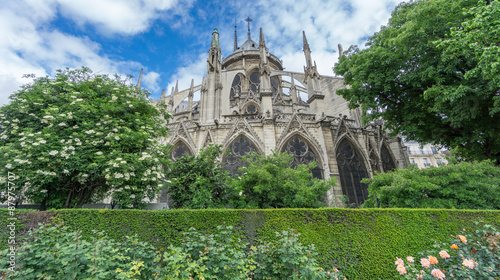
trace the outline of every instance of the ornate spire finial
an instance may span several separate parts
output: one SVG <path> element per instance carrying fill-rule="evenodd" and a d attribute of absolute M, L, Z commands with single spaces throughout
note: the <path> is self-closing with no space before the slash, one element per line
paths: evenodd
<path fill-rule="evenodd" d="M 341 44 L 339 42 L 338 46 L 339 54 L 339 59 L 343 54 L 343 48 Z"/>
<path fill-rule="evenodd" d="M 234 51 L 236 51 L 238 47 L 237 40 L 237 23 L 235 18 L 235 24 L 234 28 L 235 26 L 234 37 Z"/>
<path fill-rule="evenodd" d="M 162 88 L 161 99 L 165 99 L 166 95 L 166 91 L 167 90 L 163 89 Z"/>
<path fill-rule="evenodd" d="M 178 93 L 178 81 L 177 79 L 174 93 Z"/>
<path fill-rule="evenodd" d="M 137 84 L 137 88 L 141 88 L 141 83 L 143 71 L 143 68 L 141 68 L 141 70 L 138 82 Z"/>
<path fill-rule="evenodd" d="M 264 49 L 266 48 L 265 41 L 262 28 L 260 28 L 260 35 L 259 42 L 259 46 L 264 48 Z"/>
<path fill-rule="evenodd" d="M 248 24 L 248 40 L 252 39 L 251 38 L 250 27 L 250 22 L 254 21 L 249 17 L 248 16 L 245 20 Z"/>
<path fill-rule="evenodd" d="M 305 33 L 305 31 L 303 31 L 303 51 L 309 51 L 310 53 L 310 50 L 307 40 Z"/>

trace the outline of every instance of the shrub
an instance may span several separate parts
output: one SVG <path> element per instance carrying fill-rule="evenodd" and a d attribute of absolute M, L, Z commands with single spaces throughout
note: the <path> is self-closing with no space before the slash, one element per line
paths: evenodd
<path fill-rule="evenodd" d="M 234 198 L 233 205 L 238 208 L 315 208 L 324 206 L 323 200 L 326 193 L 335 183 L 335 179 L 323 180 L 312 178 L 311 171 L 315 166 L 315 162 L 308 165 L 300 164 L 293 168 L 290 165 L 293 158 L 292 154 L 274 152 L 270 155 L 263 155 L 255 153 L 248 155 L 242 159 L 248 164 L 248 167 L 242 167 L 238 170 L 242 173 L 241 178 L 233 179 L 232 183 L 234 187 Z"/>
<path fill-rule="evenodd" d="M 398 272 L 406 279 L 487 279 L 499 279 L 495 277 L 500 276 L 500 255 L 499 244 L 500 232 L 490 225 L 485 225 L 482 230 L 476 230 L 475 235 L 457 235 L 452 239 L 450 243 L 436 242 L 434 248 L 423 253 L 418 253 L 423 257 L 416 261 L 412 256 L 407 257 L 407 264 L 401 259 L 397 258 L 396 263 Z"/>
<path fill-rule="evenodd" d="M 424 169 L 402 169 L 386 173 L 377 174 L 373 179 L 365 179 L 369 186 L 369 199 L 361 206 L 367 208 L 371 207 L 424 208 L 472 209 L 500 209 L 500 169 L 487 160 L 483 162 L 462 163 Z"/>
<path fill-rule="evenodd" d="M 30 242 L 21 246 L 16 254 L 18 262 L 14 271 L 4 267 L 1 273 L 13 279 L 133 279 L 151 279 L 155 269 L 154 260 L 156 255 L 153 247 L 134 238 L 127 237 L 124 242 L 116 242 L 108 237 L 102 232 L 94 232 L 95 236 L 90 242 L 83 239 L 80 231 L 70 232 L 61 222 L 53 226 L 42 226 L 34 232 L 30 232 Z M 7 254 L 8 250 L 2 252 Z"/>

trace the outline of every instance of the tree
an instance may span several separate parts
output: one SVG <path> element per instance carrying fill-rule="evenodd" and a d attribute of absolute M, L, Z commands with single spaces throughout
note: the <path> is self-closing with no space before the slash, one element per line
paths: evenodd
<path fill-rule="evenodd" d="M 315 167 L 315 162 L 308 165 L 300 165 L 291 169 L 290 164 L 293 158 L 292 154 L 274 152 L 270 155 L 262 155 L 254 153 L 242 159 L 248 164 L 248 167 L 242 167 L 238 170 L 242 173 L 241 177 L 233 179 L 232 183 L 234 186 L 233 194 L 236 198 L 233 202 L 234 206 L 241 208 L 312 208 L 324 206 L 323 200 L 327 190 L 331 189 L 335 182 L 334 179 L 324 180 L 313 178 L 310 170 Z"/>
<path fill-rule="evenodd" d="M 174 161 L 167 172 L 167 174 L 171 181 L 168 188 L 168 192 L 173 199 L 174 207 L 179 208 L 201 209 L 208 208 L 225 208 L 229 200 L 228 196 L 230 192 L 229 176 L 227 171 L 222 168 L 219 158 L 223 153 L 221 145 L 209 145 L 206 149 L 201 149 L 199 155 L 191 155 L 185 154 L 180 158 Z"/>
<path fill-rule="evenodd" d="M 500 164 L 500 123 L 499 44 L 500 11 L 498 1 L 444 0 L 427 0 L 400 4 L 393 13 L 388 25 L 369 38 L 366 49 L 362 50 L 353 45 L 339 60 L 334 69 L 335 73 L 344 76 L 345 83 L 351 87 L 337 91 L 349 101 L 352 108 L 360 106 L 366 111 L 365 121 L 381 118 L 385 119 L 387 128 L 423 143 L 439 144 L 454 149 L 465 159 L 491 159 Z"/>
<path fill-rule="evenodd" d="M 369 198 L 361 207 L 376 207 L 415 208 L 439 208 L 462 209 L 500 209 L 500 169 L 496 167 L 489 161 L 470 163 L 453 163 L 445 166 L 422 169 L 401 169 L 385 173 L 379 173 L 371 179 L 365 179 L 369 185 Z"/>
<path fill-rule="evenodd" d="M 79 207 L 85 203 L 111 195 L 115 203 L 123 207 L 141 206 L 144 199 L 152 199 L 162 186 L 163 174 L 161 167 L 167 163 L 165 156 L 167 148 L 158 144 L 159 137 L 166 136 L 165 120 L 168 116 L 164 109 L 158 109 L 149 102 L 147 91 L 138 89 L 116 76 L 112 78 L 106 75 L 94 74 L 87 68 L 73 70 L 59 70 L 54 78 L 45 77 L 37 78 L 31 83 L 25 85 L 17 92 L 11 95 L 11 102 L 0 109 L 0 162 L 5 163 L 0 174 L 1 187 L 5 189 L 8 172 L 15 175 L 16 193 L 24 189 L 26 197 L 36 203 L 41 203 L 42 210 L 48 207 Z"/>

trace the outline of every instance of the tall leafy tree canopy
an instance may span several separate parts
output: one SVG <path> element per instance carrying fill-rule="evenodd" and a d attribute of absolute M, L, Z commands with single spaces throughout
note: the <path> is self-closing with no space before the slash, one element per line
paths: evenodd
<path fill-rule="evenodd" d="M 337 91 L 350 102 L 350 107 L 362 106 L 366 113 L 365 120 L 367 121 L 383 117 L 389 129 L 421 142 L 439 144 L 456 149 L 459 155 L 468 159 L 482 159 L 489 158 L 500 164 L 500 10 L 498 1 L 456 0 L 426 0 L 400 4 L 394 11 L 388 24 L 368 40 L 367 48 L 362 50 L 352 45 L 334 68 L 336 74 L 343 75 L 349 88 Z"/>
<path fill-rule="evenodd" d="M 113 78 L 106 75 L 94 74 L 87 68 L 73 70 L 66 69 L 58 72 L 55 78 L 41 77 L 26 85 L 11 96 L 11 102 L 0 108 L 0 160 L 3 164 L 0 175 L 1 187 L 9 196 L 24 191 L 24 195 L 31 201 L 42 204 L 42 209 L 49 207 L 75 207 L 111 195 L 115 203 L 125 207 L 140 207 L 145 200 L 153 198 L 162 186 L 163 175 L 162 166 L 167 163 L 167 148 L 157 142 L 159 138 L 166 135 L 167 130 L 163 124 L 168 116 L 165 110 L 153 106 L 149 101 L 147 91 L 138 89 L 118 77 Z M 6 180 L 13 178 L 15 174 L 15 190 L 8 192 Z"/>

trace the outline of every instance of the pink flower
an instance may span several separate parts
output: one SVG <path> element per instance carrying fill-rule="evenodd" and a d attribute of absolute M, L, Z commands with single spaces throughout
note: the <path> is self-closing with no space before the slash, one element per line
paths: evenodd
<path fill-rule="evenodd" d="M 402 275 L 406 274 L 407 272 L 405 267 L 403 266 L 398 266 L 397 269 L 398 272 Z"/>
<path fill-rule="evenodd" d="M 431 272 L 431 273 L 435 278 L 440 279 L 445 279 L 446 277 L 444 273 L 439 269 L 433 269 Z"/>
<path fill-rule="evenodd" d="M 404 266 L 404 261 L 402 259 L 398 258 L 397 257 L 397 261 L 396 259 L 395 265 L 400 266 Z"/>
<path fill-rule="evenodd" d="M 468 260 L 470 259 L 464 259 L 463 263 L 461 264 L 469 268 L 470 269 L 474 269 L 475 265 L 475 263 L 472 259 Z"/>
<path fill-rule="evenodd" d="M 427 258 L 423 258 L 420 260 L 422 267 L 427 268 L 431 267 L 430 266 L 430 262 Z"/>
<path fill-rule="evenodd" d="M 413 263 L 414 262 L 414 258 L 410 256 L 409 256 L 406 258 L 408 262 Z"/>
<path fill-rule="evenodd" d="M 448 251 L 443 250 L 439 252 L 439 254 L 441 257 L 441 258 L 445 259 L 450 258 L 450 255 L 446 252 Z"/>

